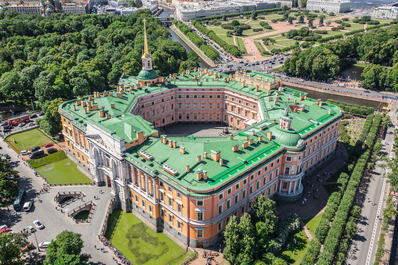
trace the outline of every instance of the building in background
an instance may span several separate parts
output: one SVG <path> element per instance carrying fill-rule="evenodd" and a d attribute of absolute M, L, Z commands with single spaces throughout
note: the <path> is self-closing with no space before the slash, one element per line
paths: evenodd
<path fill-rule="evenodd" d="M 44 13 L 44 6 L 43 6 L 41 1 L 34 0 L 18 1 L 12 1 L 0 0 L 0 5 L 3 9 L 7 9 L 16 11 L 25 14 L 42 14 L 43 11 Z"/>
<path fill-rule="evenodd" d="M 326 12 L 331 13 L 329 12 L 338 13 L 342 13 L 349 12 L 351 9 L 351 4 L 350 0 L 308 0 L 307 2 L 306 9 L 308 10 Z"/>
<path fill-rule="evenodd" d="M 391 5 L 386 5 L 378 7 L 377 7 L 373 10 L 372 15 L 373 18 L 382 19 L 398 19 L 398 8 L 397 4 L 393 4 Z"/>
<path fill-rule="evenodd" d="M 277 1 L 257 0 L 243 0 L 221 1 L 218 0 L 214 1 L 194 1 L 190 2 L 186 1 L 174 1 L 173 4 L 175 7 L 175 14 L 176 18 L 182 20 L 186 21 L 201 17 L 220 15 L 234 13 L 238 13 L 248 11 L 267 9 L 275 8 L 281 6 L 281 3 Z"/>
<path fill-rule="evenodd" d="M 188 246 L 197 247 L 207 247 L 219 241 L 230 216 L 235 215 L 239 216 L 249 211 L 258 196 L 264 195 L 290 201 L 300 198 L 303 191 L 302 179 L 305 174 L 325 161 L 334 153 L 337 145 L 339 122 L 343 114 L 338 107 L 321 101 L 308 98 L 306 94 L 289 88 L 282 87 L 278 78 L 260 73 L 237 72 L 233 76 L 200 69 L 162 77 L 153 70 L 151 55 L 148 48 L 146 33 L 144 33 L 144 51 L 142 57 L 142 69 L 137 76 L 122 76 L 115 91 L 96 92 L 92 95 L 63 103 L 59 109 L 66 149 L 89 168 L 97 184 L 112 187 L 112 192 L 124 211 L 132 211 L 157 231 L 164 231 L 177 241 Z M 158 129 L 177 123 L 210 123 L 225 124 L 240 131 L 233 134 L 215 137 L 172 137 L 160 134 Z"/>

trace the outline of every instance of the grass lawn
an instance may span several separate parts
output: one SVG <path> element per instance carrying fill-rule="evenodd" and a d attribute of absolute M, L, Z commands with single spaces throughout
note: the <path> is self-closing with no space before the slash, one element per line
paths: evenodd
<path fill-rule="evenodd" d="M 27 161 L 33 168 L 37 168 L 48 164 L 51 163 L 67 158 L 66 154 L 62 151 L 58 151 L 58 152 L 50 154 L 44 157 L 37 159 L 31 159 Z"/>
<path fill-rule="evenodd" d="M 310 241 L 309 240 L 306 236 L 304 232 L 305 231 L 300 231 L 292 236 L 288 241 L 287 244 L 287 249 L 281 253 L 281 258 L 282 258 L 288 262 L 288 264 L 292 264 L 296 265 L 300 264 L 300 263 L 304 256 L 306 249 L 308 246 Z"/>
<path fill-rule="evenodd" d="M 247 52 L 243 41 L 242 38 L 236 38 L 236 39 L 238 46 L 239 49 L 242 53 L 242 55 L 247 55 Z"/>
<path fill-rule="evenodd" d="M 315 231 L 318 226 L 323 214 L 323 212 L 319 214 L 314 217 L 310 220 L 308 221 L 306 225 L 309 230 L 314 237 L 315 235 Z"/>
<path fill-rule="evenodd" d="M 187 258 L 192 256 L 194 253 L 186 253 L 185 250 L 175 243 L 163 233 L 157 233 L 147 226 L 133 214 L 120 211 L 116 211 L 111 214 L 106 235 L 112 244 L 127 258 L 134 264 L 146 265 L 169 264 L 182 264 Z"/>
<path fill-rule="evenodd" d="M 78 169 L 76 164 L 73 161 L 66 157 L 57 161 L 54 161 L 53 157 L 49 157 L 51 158 L 46 161 L 50 163 L 48 163 L 37 168 L 36 167 L 36 171 L 47 180 L 49 184 L 87 184 L 92 182 L 85 174 Z M 50 156 L 48 156 L 41 159 L 45 159 Z M 60 151 L 56 153 L 62 153 Z"/>
<path fill-rule="evenodd" d="M 54 141 L 48 137 L 38 129 L 37 128 L 12 135 L 6 138 L 6 141 L 18 152 L 30 149 L 36 146 L 41 146 Z"/>

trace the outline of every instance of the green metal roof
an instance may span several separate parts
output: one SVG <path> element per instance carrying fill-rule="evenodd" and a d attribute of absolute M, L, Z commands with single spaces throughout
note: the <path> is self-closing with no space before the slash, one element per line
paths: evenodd
<path fill-rule="evenodd" d="M 158 74 L 153 70 L 141 70 L 138 75 L 137 78 L 139 80 L 152 80 L 158 78 Z"/>
<path fill-rule="evenodd" d="M 157 170 L 159 178 L 165 178 L 180 185 L 185 188 L 181 192 L 198 192 L 218 189 L 224 183 L 270 158 L 274 157 L 286 147 L 290 149 L 300 149 L 303 139 L 314 133 L 327 123 L 337 119 L 342 115 L 339 107 L 323 102 L 320 107 L 315 100 L 308 98 L 304 99 L 299 96 L 305 93 L 289 88 L 268 91 L 264 90 L 256 91 L 254 86 L 231 80 L 227 80 L 229 75 L 218 73 L 207 73 L 191 72 L 168 77 L 164 83 L 153 86 L 136 87 L 141 76 L 122 76 L 119 83 L 126 91 L 119 92 L 110 91 L 108 96 L 95 97 L 91 99 L 87 97 L 64 102 L 59 109 L 60 113 L 66 117 L 77 127 L 85 131 L 87 124 L 93 124 L 108 132 L 114 137 L 128 142 L 135 141 L 137 131 L 142 131 L 147 137 L 157 132 L 153 125 L 139 116 L 131 114 L 133 108 L 140 97 L 168 90 L 172 88 L 207 89 L 221 88 L 243 94 L 258 100 L 263 120 L 238 132 L 232 141 L 227 137 L 171 137 L 167 139 L 177 141 L 178 148 L 171 148 L 167 145 L 161 143 L 160 138 L 150 136 L 142 145 L 128 149 L 125 154 L 127 160 L 153 173 Z M 210 159 L 204 159 L 198 163 L 196 158 L 206 152 L 210 158 L 212 151 L 220 152 L 223 160 L 223 165 Z M 75 104 L 78 100 L 90 103 L 98 109 L 85 113 L 82 107 Z M 250 73 L 251 77 L 272 82 L 279 80 L 269 75 L 258 73 Z M 279 127 L 279 121 L 280 117 L 288 117 L 291 123 L 290 130 L 284 130 Z M 208 181 L 198 181 L 196 175 L 198 170 L 208 172 Z M 139 157 L 138 151 L 144 151 L 153 156 L 154 160 L 146 161 Z M 165 164 L 178 172 L 178 176 L 173 176 L 162 168 Z M 245 148 L 241 147 L 248 137 L 253 140 L 253 144 Z M 239 152 L 232 152 L 232 145 L 239 145 Z M 266 139 L 267 132 L 272 132 L 273 137 L 271 141 Z M 100 117 L 99 113 L 102 110 L 111 117 Z M 179 152 L 180 145 L 186 149 L 185 155 Z M 296 112 L 291 109 L 295 106 L 300 107 L 301 111 Z M 185 172 L 185 165 L 190 166 L 190 172 Z M 258 136 L 263 136 L 263 141 L 258 142 Z M 142 75 L 147 76 L 147 71 Z"/>

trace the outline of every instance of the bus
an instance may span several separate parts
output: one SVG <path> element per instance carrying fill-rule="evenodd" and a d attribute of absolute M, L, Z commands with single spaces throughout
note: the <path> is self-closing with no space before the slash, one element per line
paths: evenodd
<path fill-rule="evenodd" d="M 15 211 L 21 211 L 23 201 L 25 194 L 25 189 L 20 189 L 19 193 L 16 199 L 13 204 L 13 207 Z"/>

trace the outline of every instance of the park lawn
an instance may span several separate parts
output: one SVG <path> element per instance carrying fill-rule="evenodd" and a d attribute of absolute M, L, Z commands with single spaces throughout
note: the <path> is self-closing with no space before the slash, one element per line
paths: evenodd
<path fill-rule="evenodd" d="M 233 38 L 227 36 L 227 31 L 229 30 L 224 29 L 219 26 L 207 25 L 209 26 L 205 26 L 210 30 L 213 30 L 217 36 L 218 36 L 223 40 L 227 42 L 229 44 L 234 45 Z"/>
<path fill-rule="evenodd" d="M 323 212 L 322 212 L 320 213 L 319 213 L 314 217 L 310 220 L 308 221 L 306 225 L 308 229 L 315 238 L 315 231 L 319 224 L 323 214 Z"/>
<path fill-rule="evenodd" d="M 295 234 L 289 239 L 287 243 L 288 249 L 284 251 L 281 253 L 281 257 L 285 260 L 290 264 L 296 265 L 300 264 L 303 258 L 310 241 L 306 236 L 303 230 Z"/>
<path fill-rule="evenodd" d="M 59 160 L 60 161 L 51 162 L 45 165 L 36 168 L 36 170 L 40 175 L 46 179 L 49 184 L 53 184 L 57 185 L 64 184 L 88 184 L 92 183 L 91 179 L 90 179 L 82 172 L 77 168 L 77 165 L 73 161 L 66 157 L 66 158 Z"/>
<path fill-rule="evenodd" d="M 34 129 L 15 134 L 11 135 L 10 136 L 6 138 L 7 143 L 13 147 L 17 152 L 19 152 L 23 150 L 28 150 L 36 146 L 40 146 L 44 145 L 48 143 L 53 143 L 54 141 L 43 133 L 42 131 L 36 128 L 37 129 Z"/>
<path fill-rule="evenodd" d="M 113 213 L 110 216 L 107 234 L 111 243 L 128 259 L 134 264 L 146 265 L 169 264 L 182 264 L 187 259 L 193 255 L 193 253 L 187 252 L 164 234 L 155 232 L 132 213 L 126 213 L 119 210 Z"/>
<path fill-rule="evenodd" d="M 62 151 L 58 151 L 58 152 L 50 154 L 47 155 L 41 158 L 35 159 L 31 159 L 27 161 L 33 168 L 37 168 L 48 164 L 51 163 L 67 158 L 66 154 Z"/>

